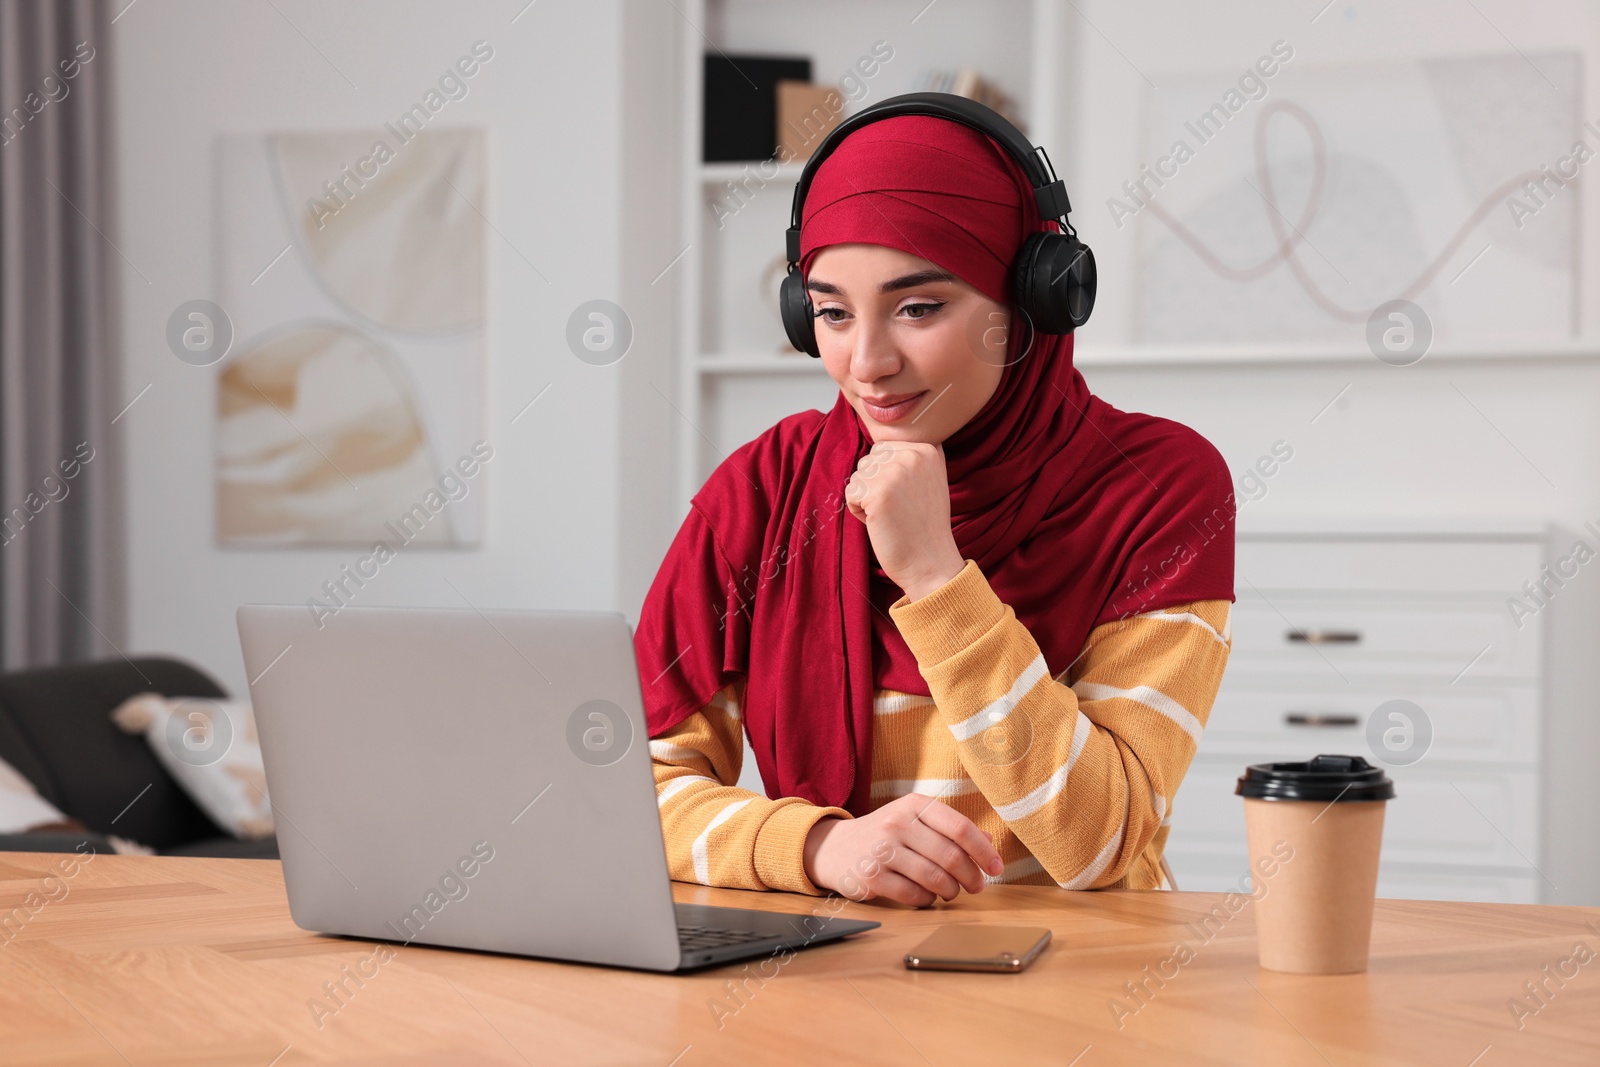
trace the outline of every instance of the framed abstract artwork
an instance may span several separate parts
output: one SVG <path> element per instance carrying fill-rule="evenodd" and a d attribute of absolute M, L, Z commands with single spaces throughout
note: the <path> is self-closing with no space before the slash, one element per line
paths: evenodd
<path fill-rule="evenodd" d="M 485 137 L 477 128 L 399 128 L 388 124 L 378 133 L 308 132 L 222 138 L 218 145 L 219 297 L 233 328 L 233 348 L 217 366 L 215 444 L 216 527 L 219 544 L 230 546 L 423 544 L 464 547 L 480 543 L 484 525 L 483 467 L 493 450 L 482 440 L 486 399 Z"/>

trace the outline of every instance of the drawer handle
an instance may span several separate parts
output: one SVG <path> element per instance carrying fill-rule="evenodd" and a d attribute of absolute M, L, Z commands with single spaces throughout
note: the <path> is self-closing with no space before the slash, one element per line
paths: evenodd
<path fill-rule="evenodd" d="M 1355 644 L 1361 640 L 1361 633 L 1357 631 L 1323 630 L 1290 630 L 1285 634 L 1288 641 L 1315 645 L 1330 644 Z"/>
<path fill-rule="evenodd" d="M 1355 727 L 1359 725 L 1359 718 L 1354 715 L 1334 713 L 1287 712 L 1284 721 L 1291 726 L 1318 727 Z"/>

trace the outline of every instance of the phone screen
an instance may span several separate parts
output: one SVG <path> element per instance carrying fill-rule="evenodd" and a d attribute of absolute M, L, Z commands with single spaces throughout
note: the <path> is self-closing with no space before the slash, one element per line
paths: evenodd
<path fill-rule="evenodd" d="M 1017 972 L 1026 968 L 1051 940 L 1051 931 L 1046 928 L 1003 926 L 978 923 L 942 926 L 907 954 L 904 961 L 907 968 L 920 969 Z"/>

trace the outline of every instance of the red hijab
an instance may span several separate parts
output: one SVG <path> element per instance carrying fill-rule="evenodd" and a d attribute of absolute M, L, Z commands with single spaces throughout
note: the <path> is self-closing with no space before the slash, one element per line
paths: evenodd
<path fill-rule="evenodd" d="M 870 811 L 872 700 L 876 687 L 928 695 L 914 657 L 889 617 L 888 607 L 903 595 L 873 559 L 865 525 L 844 509 L 843 489 L 872 440 L 841 392 L 831 411 L 791 415 L 729 456 L 699 490 L 644 602 L 634 640 L 650 736 L 658 736 L 701 708 L 737 675 L 746 677 L 743 718 L 769 797 L 797 796 L 860 814 Z M 1233 599 L 1234 504 L 1230 474 L 1216 449 L 1188 427 L 1152 416 L 1119 411 L 1093 395 L 1072 362 L 1072 335 L 1036 335 L 1025 327 L 1010 330 L 1011 354 L 997 390 L 979 413 L 945 442 L 955 542 L 1031 632 L 1054 676 L 1076 661 L 1093 626 L 1195 599 Z M 955 122 L 928 116 L 899 116 L 866 125 L 847 137 L 817 170 L 803 209 L 801 271 L 825 245 L 858 241 L 898 248 L 948 269 L 997 301 L 1011 304 L 1010 265 L 1025 236 L 1044 227 L 1021 167 L 987 136 Z"/>

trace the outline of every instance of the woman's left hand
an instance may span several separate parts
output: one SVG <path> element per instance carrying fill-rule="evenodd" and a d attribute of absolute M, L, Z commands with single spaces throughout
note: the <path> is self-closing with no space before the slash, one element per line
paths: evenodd
<path fill-rule="evenodd" d="M 913 600 L 933 592 L 961 571 L 965 564 L 951 531 L 950 499 L 944 455 L 941 446 L 923 442 L 878 442 L 861 460 L 847 485 L 844 497 L 851 513 L 866 524 L 874 554 L 887 575 Z"/>

